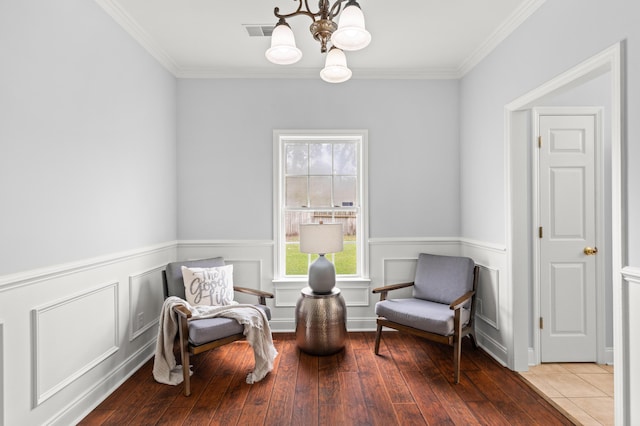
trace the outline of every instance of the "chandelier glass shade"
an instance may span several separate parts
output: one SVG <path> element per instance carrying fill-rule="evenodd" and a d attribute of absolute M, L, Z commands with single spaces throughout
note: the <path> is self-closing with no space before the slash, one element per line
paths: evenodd
<path fill-rule="evenodd" d="M 359 50 L 367 46 L 371 40 L 371 35 L 365 28 L 364 16 L 356 0 L 336 0 L 332 6 L 329 0 L 319 0 L 318 12 L 312 12 L 309 7 L 308 0 L 294 0 L 298 2 L 297 10 L 288 14 L 280 14 L 278 6 L 274 10 L 274 14 L 279 20 L 272 34 L 271 45 L 264 55 L 272 63 L 283 65 L 293 64 L 301 59 L 302 53 L 296 46 L 293 32 L 286 21 L 287 18 L 302 15 L 309 16 L 313 21 L 310 27 L 311 34 L 321 45 L 321 53 L 328 52 L 324 68 L 320 73 L 322 80 L 334 83 L 346 81 L 351 77 L 352 73 L 348 68 L 343 50 Z M 335 22 L 339 14 L 339 25 Z M 346 2 L 345 8 L 341 6 Z M 332 47 L 328 48 L 330 42 Z"/>
<path fill-rule="evenodd" d="M 356 51 L 364 48 L 368 46 L 371 40 L 371 35 L 365 28 L 364 16 L 359 6 L 356 6 L 348 4 L 342 13 L 340 17 L 338 29 L 332 34 L 331 41 L 333 45 L 343 50 L 350 51 Z"/>
<path fill-rule="evenodd" d="M 268 59 L 274 63 L 286 65 L 296 63 L 302 56 L 302 52 L 296 47 L 294 35 L 288 24 L 282 20 L 285 23 L 279 23 L 274 29 L 272 35 L 271 47 L 267 50 L 265 54 Z"/>
<path fill-rule="evenodd" d="M 352 77 L 352 71 L 347 66 L 346 57 L 343 51 L 336 47 L 332 47 L 327 54 L 324 68 L 320 71 L 320 75 L 323 80 L 332 83 L 338 83 L 346 81 Z"/>

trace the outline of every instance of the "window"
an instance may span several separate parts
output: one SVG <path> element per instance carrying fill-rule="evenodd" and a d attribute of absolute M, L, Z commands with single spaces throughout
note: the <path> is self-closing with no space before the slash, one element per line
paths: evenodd
<path fill-rule="evenodd" d="M 366 262 L 367 221 L 366 196 L 366 131 L 274 131 L 274 231 L 276 243 L 276 278 L 292 278 L 306 276 L 309 264 L 318 256 L 301 253 L 299 249 L 299 225 L 303 223 L 343 223 L 344 249 L 341 253 L 327 254 L 327 258 L 335 263 L 337 278 L 350 278 L 365 277 L 368 273 Z"/>

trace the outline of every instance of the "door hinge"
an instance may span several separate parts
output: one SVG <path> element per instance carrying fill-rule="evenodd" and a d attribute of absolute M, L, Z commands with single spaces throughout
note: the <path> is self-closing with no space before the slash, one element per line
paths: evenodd
<path fill-rule="evenodd" d="M 539 320 L 539 328 L 541 329 L 545 328 L 543 326 L 543 317 L 540 317 Z"/>
<path fill-rule="evenodd" d="M 542 239 L 543 237 L 543 228 L 541 225 L 539 228 L 539 238 Z"/>
<path fill-rule="evenodd" d="M 542 140 L 541 136 L 538 136 L 538 147 L 541 148 L 542 144 Z"/>

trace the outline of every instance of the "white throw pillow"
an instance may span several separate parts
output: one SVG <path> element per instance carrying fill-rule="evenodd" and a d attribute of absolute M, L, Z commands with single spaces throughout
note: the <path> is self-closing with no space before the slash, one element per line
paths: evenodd
<path fill-rule="evenodd" d="M 226 266 L 207 268 L 190 268 L 182 266 L 182 273 L 185 290 L 186 299 L 189 304 L 193 306 L 202 305 L 210 305 L 215 306 L 232 304 L 234 295 L 233 288 L 233 265 L 224 265 Z"/>

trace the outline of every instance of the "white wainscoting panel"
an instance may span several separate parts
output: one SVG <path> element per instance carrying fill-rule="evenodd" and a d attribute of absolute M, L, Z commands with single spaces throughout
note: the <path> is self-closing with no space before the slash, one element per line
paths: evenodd
<path fill-rule="evenodd" d="M 621 345 L 621 356 L 617 355 L 617 360 L 621 360 L 624 365 L 625 374 L 621 374 L 618 369 L 614 370 L 616 385 L 616 400 L 621 402 L 623 419 L 617 419 L 616 423 L 633 425 L 640 424 L 640 406 L 637 402 L 640 397 L 640 352 L 640 334 L 636 328 L 640 321 L 640 311 L 638 307 L 640 303 L 640 267 L 625 267 L 623 271 L 623 278 L 620 298 L 623 306 L 615 306 L 616 311 L 622 325 L 621 330 L 622 334 Z"/>
<path fill-rule="evenodd" d="M 461 255 L 471 257 L 480 268 L 480 272 L 477 297 L 475 330 L 478 344 L 503 365 L 508 365 L 510 351 L 511 329 L 511 319 L 509 315 L 508 285 L 502 277 L 506 277 L 507 264 L 506 259 L 506 250 L 503 246 L 471 240 L 461 240 Z"/>
<path fill-rule="evenodd" d="M 497 269 L 479 265 L 479 269 L 478 286 L 476 296 L 476 317 L 482 320 L 495 329 L 499 331 L 499 306 L 500 294 L 499 272 Z"/>
<path fill-rule="evenodd" d="M 5 426 L 5 408 L 4 410 L 5 402 L 5 382 L 6 384 L 4 373 L 4 323 L 0 322 L 0 426 Z"/>
<path fill-rule="evenodd" d="M 361 284 L 352 283 L 346 282 L 342 282 L 337 285 L 339 288 L 347 306 L 348 307 L 362 307 L 369 306 L 369 297 L 370 291 L 368 282 Z"/>
<path fill-rule="evenodd" d="M 152 324 L 156 322 L 159 310 L 156 301 L 162 302 L 160 266 L 176 260 L 177 246 L 175 241 L 162 243 L 46 267 L 0 277 L 0 322 L 2 326 L 0 340 L 0 373 L 4 392 L 0 397 L 0 425 L 39 425 L 64 426 L 76 424 L 154 354 L 156 333 L 151 331 Z M 144 311 L 142 328 L 132 329 L 132 312 Z"/>
<path fill-rule="evenodd" d="M 46 400 L 118 350 L 118 282 L 113 282 L 48 305 L 37 307 L 32 310 L 32 317 L 34 357 L 33 361 L 34 405 L 39 405 Z M 70 352 L 64 342 L 68 340 L 82 342 L 81 350 Z"/>
<path fill-rule="evenodd" d="M 306 284 L 302 282 L 279 282 L 274 286 L 275 306 L 277 308 L 290 308 L 295 307 L 297 302 L 300 297 L 300 291 Z"/>
<path fill-rule="evenodd" d="M 355 280 L 353 281 L 346 281 L 338 282 L 336 285 L 341 291 L 347 307 L 358 307 L 369 306 L 369 298 L 370 288 L 368 280 Z M 306 281 L 278 281 L 274 287 L 275 297 L 276 300 L 275 305 L 279 308 L 295 308 L 296 304 L 300 297 L 301 290 L 308 285 Z"/>
<path fill-rule="evenodd" d="M 162 282 L 162 271 L 166 265 L 161 265 L 137 274 L 129 275 L 129 341 L 132 341 L 148 330 L 157 328 L 159 318 L 164 298 Z"/>

